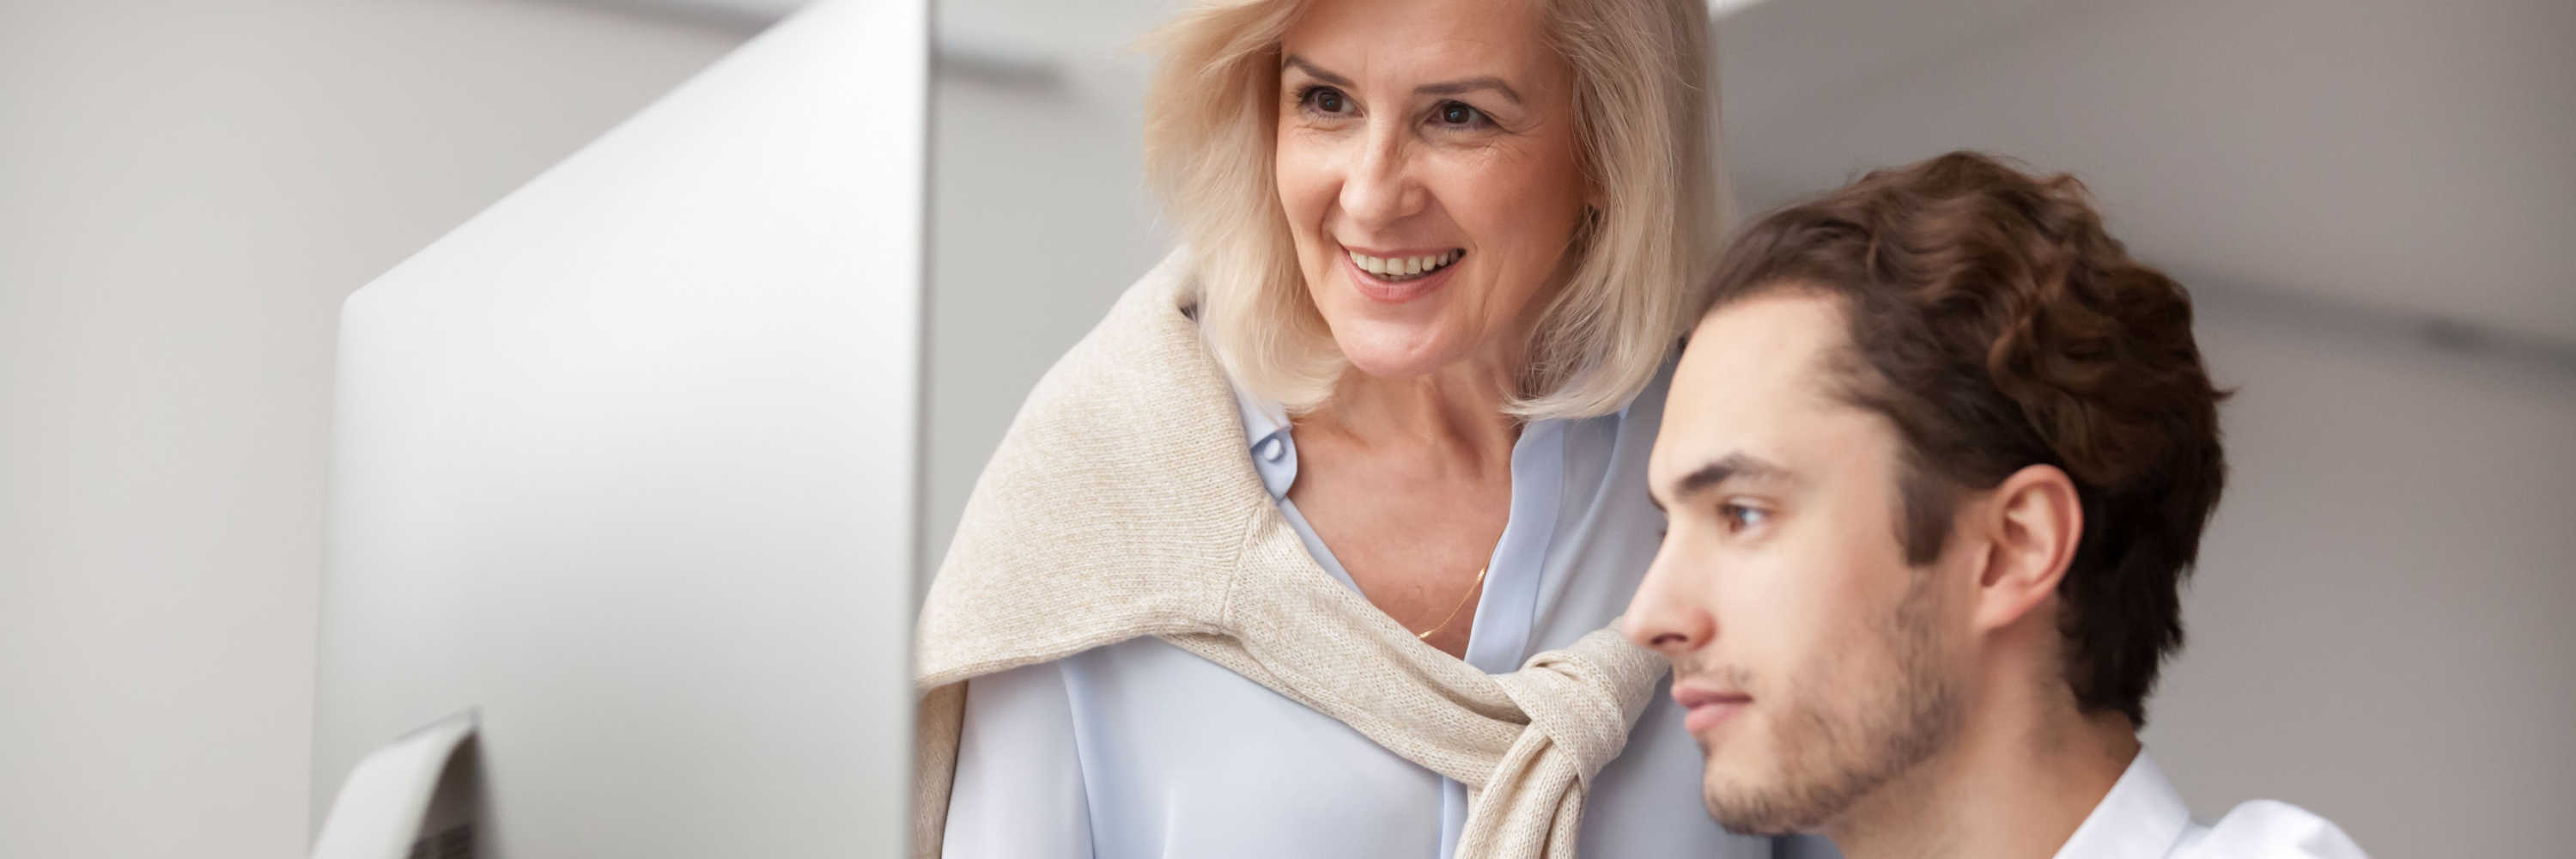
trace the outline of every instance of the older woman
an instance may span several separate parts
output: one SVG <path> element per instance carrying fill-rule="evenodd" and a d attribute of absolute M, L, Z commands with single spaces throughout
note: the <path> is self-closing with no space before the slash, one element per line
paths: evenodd
<path fill-rule="evenodd" d="M 1038 386 L 980 482 L 922 615 L 919 678 L 924 691 L 917 853 L 958 857 L 1556 856 L 1706 856 L 1769 855 L 1768 843 L 1723 833 L 1701 813 L 1696 755 L 1662 686 L 1664 665 L 1603 630 L 1626 603 L 1653 555 L 1661 521 L 1641 488 L 1670 349 L 1716 215 L 1702 6 L 1690 0 L 1273 0 L 1205 5 L 1169 27 L 1149 106 L 1148 173 L 1189 246 L 1149 275 Z"/>

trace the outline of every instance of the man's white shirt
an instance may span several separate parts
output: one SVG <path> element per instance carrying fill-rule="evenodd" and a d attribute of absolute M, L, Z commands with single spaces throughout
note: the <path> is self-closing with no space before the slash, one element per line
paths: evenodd
<path fill-rule="evenodd" d="M 2242 803 L 2211 825 L 2193 822 L 2183 798 L 2142 749 L 2111 790 L 2059 850 L 2056 859 L 2235 859 L 2249 857 L 2293 859 L 2366 859 L 2366 854 L 2335 824 L 2296 806 L 2268 799 Z"/>

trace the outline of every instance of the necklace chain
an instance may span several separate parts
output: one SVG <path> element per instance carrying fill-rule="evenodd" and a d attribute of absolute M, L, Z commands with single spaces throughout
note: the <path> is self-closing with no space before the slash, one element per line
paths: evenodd
<path fill-rule="evenodd" d="M 1489 570 L 1488 566 L 1479 569 L 1474 581 L 1466 591 L 1456 606 L 1433 627 L 1417 634 L 1417 638 L 1424 641 L 1447 627 L 1478 592 Z"/>

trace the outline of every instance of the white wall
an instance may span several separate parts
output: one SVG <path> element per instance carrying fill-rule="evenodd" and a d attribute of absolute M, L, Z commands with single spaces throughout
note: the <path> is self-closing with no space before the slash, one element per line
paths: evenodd
<path fill-rule="evenodd" d="M 295 856 L 306 850 L 314 639 L 333 326 L 341 298 L 731 48 L 737 37 L 593 11 L 477 0 L 193 4 L 0 0 L 0 857 Z"/>

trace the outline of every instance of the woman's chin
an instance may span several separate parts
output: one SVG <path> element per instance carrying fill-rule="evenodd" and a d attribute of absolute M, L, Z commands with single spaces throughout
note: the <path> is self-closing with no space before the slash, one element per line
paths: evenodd
<path fill-rule="evenodd" d="M 1438 371 L 1456 361 L 1458 349 L 1447 348 L 1446 338 L 1429 336 L 1422 332 L 1411 332 L 1411 336 L 1336 337 L 1337 345 L 1353 370 L 1370 377 L 1386 379 L 1402 379 L 1418 377 Z M 1399 332 L 1371 332 L 1383 335 Z"/>

